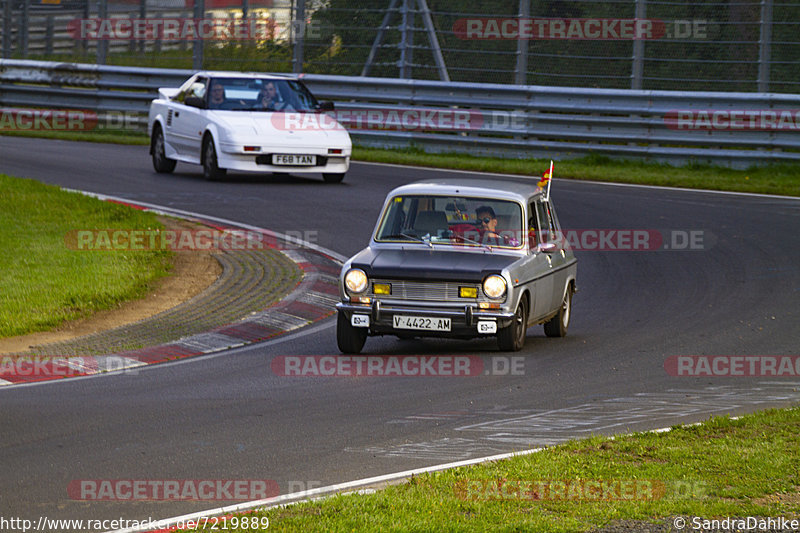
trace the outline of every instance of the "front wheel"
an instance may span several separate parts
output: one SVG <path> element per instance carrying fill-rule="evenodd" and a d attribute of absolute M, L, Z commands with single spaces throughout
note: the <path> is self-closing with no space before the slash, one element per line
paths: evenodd
<path fill-rule="evenodd" d="M 218 163 L 217 156 L 213 140 L 209 135 L 204 139 L 203 150 L 204 155 L 203 160 L 204 178 L 211 181 L 222 179 L 226 174 L 226 169 L 219 168 Z"/>
<path fill-rule="evenodd" d="M 163 132 L 160 127 L 155 127 L 152 138 L 152 161 L 154 170 L 158 173 L 171 173 L 175 169 L 177 161 L 166 157 L 165 154 L 165 145 Z"/>
<path fill-rule="evenodd" d="M 357 328 L 352 326 L 344 313 L 339 312 L 337 318 L 337 343 L 341 352 L 347 354 L 359 354 L 365 343 L 367 336 L 367 328 Z"/>
<path fill-rule="evenodd" d="M 338 183 L 342 182 L 345 176 L 345 173 L 323 173 L 323 178 L 326 183 Z"/>
<path fill-rule="evenodd" d="M 566 336 L 571 316 L 571 308 L 572 290 L 569 285 L 566 289 L 558 314 L 549 321 L 544 324 L 544 332 L 549 337 L 562 337 Z"/>
<path fill-rule="evenodd" d="M 527 298 L 522 297 L 518 305 L 517 309 L 510 325 L 499 330 L 497 337 L 498 346 L 501 351 L 520 351 L 524 344 L 526 338 L 528 314 Z"/>

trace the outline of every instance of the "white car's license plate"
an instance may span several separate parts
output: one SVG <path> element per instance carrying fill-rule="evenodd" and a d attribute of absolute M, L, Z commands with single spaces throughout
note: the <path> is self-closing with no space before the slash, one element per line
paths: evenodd
<path fill-rule="evenodd" d="M 277 154 L 273 154 L 273 165 L 300 166 L 305 166 L 316 165 L 316 155 L 299 155 Z"/>
<path fill-rule="evenodd" d="M 395 329 L 429 330 L 434 331 L 451 331 L 451 318 L 424 317 L 420 316 L 413 316 L 393 315 L 393 324 Z"/>

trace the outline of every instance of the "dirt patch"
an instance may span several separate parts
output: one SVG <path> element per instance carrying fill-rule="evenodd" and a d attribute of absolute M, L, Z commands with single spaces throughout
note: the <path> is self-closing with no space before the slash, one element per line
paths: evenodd
<path fill-rule="evenodd" d="M 101 311 L 82 319 L 66 322 L 53 330 L 0 339 L 0 353 L 17 353 L 25 351 L 34 346 L 68 340 L 85 335 L 111 329 L 145 319 L 172 308 L 190 299 L 208 288 L 222 274 L 222 267 L 214 257 L 215 251 L 178 251 L 174 256 L 173 268 L 170 274 L 158 281 L 153 291 L 141 299 L 124 303 L 117 308 Z M 168 230 L 203 228 L 203 226 L 167 217 L 158 217 Z"/>

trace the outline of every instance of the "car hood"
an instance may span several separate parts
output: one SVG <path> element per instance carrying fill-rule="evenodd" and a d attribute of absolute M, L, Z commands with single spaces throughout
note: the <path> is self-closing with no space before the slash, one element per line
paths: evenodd
<path fill-rule="evenodd" d="M 352 258 L 351 267 L 363 269 L 371 278 L 385 279 L 436 280 L 474 282 L 479 283 L 490 273 L 499 273 L 507 266 L 518 260 L 519 256 L 495 252 L 452 250 L 444 250 L 440 247 L 431 249 L 397 249 L 375 250 L 369 247 Z"/>
<path fill-rule="evenodd" d="M 283 142 L 293 145 L 309 143 L 314 144 L 322 142 L 329 146 L 351 147 L 350 137 L 345 128 L 328 115 L 324 120 L 319 120 L 319 114 L 258 112 L 251 112 L 216 110 L 211 112 L 215 121 L 226 129 L 231 137 L 237 142 L 252 141 L 257 144 L 260 138 L 262 144 L 265 137 L 273 138 L 278 144 Z M 308 120 L 303 120 L 306 115 Z"/>

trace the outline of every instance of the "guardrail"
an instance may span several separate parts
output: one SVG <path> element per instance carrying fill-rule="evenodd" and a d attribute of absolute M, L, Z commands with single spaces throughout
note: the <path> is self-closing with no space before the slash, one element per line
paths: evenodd
<path fill-rule="evenodd" d="M 335 101 L 337 118 L 350 125 L 351 136 L 361 145 L 387 147 L 418 147 L 426 151 L 500 155 L 511 157 L 574 157 L 593 153 L 676 163 L 705 162 L 740 167 L 766 163 L 800 161 L 800 94 L 649 91 L 484 84 L 320 75 L 303 75 L 304 82 L 319 99 Z M 0 60 L 0 107 L 29 107 L 91 110 L 99 114 L 121 112 L 134 115 L 139 128 L 158 87 L 178 87 L 193 71 L 14 60 Z"/>

